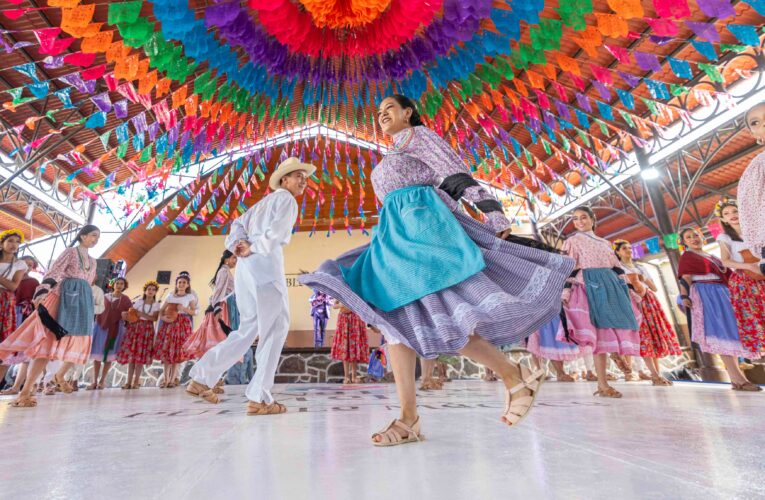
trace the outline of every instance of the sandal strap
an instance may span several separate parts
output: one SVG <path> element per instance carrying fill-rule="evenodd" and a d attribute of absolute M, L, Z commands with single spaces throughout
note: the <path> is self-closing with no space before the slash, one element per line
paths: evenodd
<path fill-rule="evenodd" d="M 379 444 L 384 444 L 399 443 L 405 440 L 413 439 L 417 441 L 421 441 L 421 437 L 413 428 L 419 422 L 419 418 L 415 422 L 412 427 L 408 426 L 399 420 L 397 419 L 392 420 L 384 429 L 371 435 L 373 439 L 378 435 L 382 438 Z M 407 434 L 404 436 L 394 430 L 394 427 L 398 428 Z"/>

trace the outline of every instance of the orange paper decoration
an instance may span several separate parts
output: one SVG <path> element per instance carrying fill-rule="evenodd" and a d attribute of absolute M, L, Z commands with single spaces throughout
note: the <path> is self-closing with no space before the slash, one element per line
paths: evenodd
<path fill-rule="evenodd" d="M 612 14 L 595 13 L 596 19 L 597 19 L 598 29 L 604 36 L 616 38 L 626 37 L 629 32 L 629 28 L 627 22 L 619 16 Z"/>
<path fill-rule="evenodd" d="M 588 25 L 586 29 L 577 34 L 580 36 L 574 37 L 574 41 L 591 57 L 597 57 L 597 48 L 602 45 L 602 36 L 600 31 L 595 26 Z"/>
<path fill-rule="evenodd" d="M 391 4 L 391 0 L 300 0 L 300 2 L 311 15 L 315 25 L 321 28 L 339 29 L 359 27 L 370 23 L 379 17 Z"/>
<path fill-rule="evenodd" d="M 644 15 L 644 10 L 642 6 L 641 0 L 608 0 L 609 7 L 619 16 L 623 19 L 642 18 Z"/>
<path fill-rule="evenodd" d="M 74 8 L 80 4 L 80 0 L 48 0 L 47 5 L 51 7 Z"/>
<path fill-rule="evenodd" d="M 82 39 L 81 50 L 84 53 L 102 53 L 107 51 L 112 43 L 113 31 L 103 31 L 105 32 L 100 32 L 93 36 Z"/>
<path fill-rule="evenodd" d="M 559 52 L 555 52 L 556 57 L 558 64 L 563 71 L 571 73 L 577 76 L 581 76 L 581 71 L 577 61 L 575 59 L 565 55 Z"/>
<path fill-rule="evenodd" d="M 169 78 L 163 78 L 157 82 L 155 90 L 155 97 L 157 98 L 161 97 L 165 95 L 169 92 L 172 82 Z"/>

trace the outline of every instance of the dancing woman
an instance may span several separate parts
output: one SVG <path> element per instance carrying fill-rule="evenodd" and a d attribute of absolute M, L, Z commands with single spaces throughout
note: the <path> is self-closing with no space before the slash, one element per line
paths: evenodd
<path fill-rule="evenodd" d="M 133 303 L 131 310 L 123 314 L 123 319 L 128 323 L 117 356 L 117 362 L 128 366 L 127 382 L 123 385 L 121 389 L 140 389 L 140 377 L 143 371 L 143 366 L 152 364 L 152 354 L 155 331 L 155 324 L 158 319 L 161 306 L 157 298 L 159 284 L 155 281 L 149 281 L 144 284 L 142 297 Z"/>
<path fill-rule="evenodd" d="M 236 266 L 237 257 L 230 250 L 225 250 L 220 260 L 218 267 L 210 284 L 214 289 L 210 302 L 203 321 L 199 328 L 186 340 L 184 347 L 189 359 L 199 359 L 210 349 L 225 339 L 227 334 L 233 330 L 230 318 L 238 318 L 238 312 L 234 295 L 234 277 L 230 271 Z"/>
<path fill-rule="evenodd" d="M 644 291 L 640 304 L 642 319 L 639 332 L 640 336 L 640 355 L 645 361 L 650 372 L 653 385 L 664 386 L 672 385 L 671 381 L 662 376 L 659 365 L 659 359 L 668 356 L 682 354 L 676 335 L 655 293 L 658 289 L 644 268 L 633 261 L 631 243 L 625 240 L 615 240 L 614 245 L 614 250 L 628 278 L 635 276 Z M 631 368 L 631 359 L 626 358 L 627 365 Z"/>
<path fill-rule="evenodd" d="M 575 382 L 574 377 L 565 372 L 564 362 L 576 360 L 582 356 L 579 347 L 575 344 L 557 339 L 565 337 L 565 333 L 560 315 L 554 317 L 547 323 L 529 337 L 526 348 L 534 357 L 534 364 L 539 367 L 541 366 L 540 359 L 546 359 L 550 360 L 556 375 L 557 382 Z"/>
<path fill-rule="evenodd" d="M 90 354 L 94 321 L 94 303 L 90 285 L 96 277 L 96 261 L 87 251 L 96 245 L 101 233 L 96 226 L 86 225 L 78 233 L 74 241 L 77 246 L 68 248 L 56 259 L 45 276 L 43 282 L 35 293 L 37 308 L 18 329 L 0 345 L 0 358 L 6 358 L 17 352 L 22 352 L 32 359 L 27 378 L 20 394 L 10 405 L 17 407 L 33 407 L 38 404 L 32 392 L 36 382 L 50 360 L 61 360 L 63 364 L 53 378 L 64 392 L 72 392 L 71 388 L 64 378 L 74 364 L 85 364 Z"/>
<path fill-rule="evenodd" d="M 753 256 L 741 236 L 741 228 L 737 204 L 732 200 L 725 198 L 716 205 L 715 214 L 720 220 L 723 232 L 716 238 L 720 246 L 721 260 L 724 266 L 731 270 L 728 286 L 734 308 L 741 341 L 745 349 L 757 353 L 765 352 L 765 276 L 760 274 L 759 265 L 756 258 L 750 259 L 745 257 Z"/>
<path fill-rule="evenodd" d="M 132 301 L 123 293 L 128 287 L 127 279 L 120 277 L 112 283 L 113 291 L 104 296 L 105 309 L 97 318 L 93 338 L 91 357 L 93 364 L 92 382 L 85 390 L 104 389 L 107 376 L 112 364 L 116 359 L 124 332 L 124 315 L 132 306 Z"/>
<path fill-rule="evenodd" d="M 16 328 L 17 324 L 16 297 L 15 293 L 27 270 L 27 266 L 25 262 L 17 257 L 18 249 L 24 239 L 23 233 L 17 229 L 10 229 L 0 233 L 0 341 L 4 340 L 11 335 Z M 4 378 L 8 369 L 13 363 L 0 361 L 0 382 Z"/>
<path fill-rule="evenodd" d="M 678 273 L 680 281 L 683 307 L 691 311 L 691 320 L 692 340 L 698 344 L 703 352 L 719 354 L 730 377 L 732 389 L 738 391 L 762 391 L 760 387 L 749 382 L 739 368 L 737 357 L 756 358 L 760 357 L 759 353 L 750 352 L 742 345 L 728 286 L 731 271 L 717 258 L 703 251 L 703 241 L 699 232 L 691 228 L 686 228 L 679 235 L 681 242 L 686 248 L 680 259 Z"/>
<path fill-rule="evenodd" d="M 415 371 L 416 357 L 435 358 L 440 354 L 461 353 L 490 368 L 503 379 L 506 389 L 506 406 L 502 419 L 509 425 L 517 424 L 529 411 L 544 375 L 512 362 L 494 347 L 519 342 L 559 312 L 562 286 L 574 263 L 563 256 L 503 241 L 511 233 L 510 226 L 500 204 L 471 176 L 468 168 L 446 141 L 424 126 L 412 100 L 396 94 L 381 101 L 377 117 L 382 131 L 394 139 L 391 147 L 372 175 L 373 188 L 383 204 L 371 243 L 323 263 L 317 272 L 300 276 L 300 283 L 326 293 L 349 307 L 366 322 L 380 328 L 389 344 L 387 350 L 394 372 L 401 409 L 400 416 L 371 438 L 375 446 L 389 446 L 421 440 L 420 421 L 416 408 Z M 483 224 L 455 210 L 464 197 L 486 215 Z"/>
<path fill-rule="evenodd" d="M 34 310 L 33 300 L 35 291 L 40 284 L 38 280 L 28 274 L 36 271 L 38 264 L 36 259 L 31 256 L 25 256 L 21 258 L 27 264 L 27 270 L 15 291 L 16 309 L 16 325 L 20 325 L 31 315 Z M 20 364 L 16 376 L 13 386 L 0 392 L 0 395 L 15 395 L 19 393 L 23 384 L 26 379 L 28 367 L 28 358 L 22 353 L 18 353 L 14 356 L 12 356 L 5 361 L 9 367 L 15 364 Z"/>
<path fill-rule="evenodd" d="M 576 268 L 562 295 L 571 338 L 584 351 L 594 353 L 598 388 L 594 395 L 618 399 L 623 395 L 608 384 L 607 367 L 607 353 L 616 353 L 620 355 L 639 355 L 640 344 L 639 329 L 639 313 L 636 304 L 640 300 L 636 293 L 630 291 L 625 280 L 619 277 L 624 273 L 608 241 L 595 235 L 596 218 L 589 207 L 579 207 L 573 211 L 573 224 L 577 231 L 566 240 L 563 246 L 563 252 L 576 260 Z M 560 335 L 558 340 L 565 340 Z"/>
<path fill-rule="evenodd" d="M 189 359 L 183 348 L 184 342 L 192 335 L 192 318 L 196 313 L 197 303 L 195 294 L 190 293 L 190 275 L 183 272 L 176 278 L 175 291 L 165 301 L 160 310 L 160 318 L 162 322 L 158 332 L 156 341 L 155 358 L 164 363 L 164 379 L 160 386 L 162 388 L 177 388 L 179 376 L 179 365 Z"/>

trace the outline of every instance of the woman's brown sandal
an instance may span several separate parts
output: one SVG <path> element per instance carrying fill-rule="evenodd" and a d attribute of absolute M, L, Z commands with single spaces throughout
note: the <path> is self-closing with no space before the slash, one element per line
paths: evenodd
<path fill-rule="evenodd" d="M 15 388 L 11 388 L 7 389 L 0 391 L 0 395 L 18 395 L 20 392 L 20 390 Z"/>
<path fill-rule="evenodd" d="M 16 399 L 10 402 L 9 401 L 9 406 L 13 407 L 22 408 L 37 407 L 37 401 L 35 397 L 31 395 L 24 395 L 22 394 Z"/>
<path fill-rule="evenodd" d="M 608 398 L 622 398 L 622 393 L 610 386 L 605 389 L 599 389 L 592 394 L 596 396 Z"/>
<path fill-rule="evenodd" d="M 652 385 L 657 386 L 672 386 L 673 384 L 671 381 L 661 376 L 657 376 L 659 377 L 652 377 Z"/>
<path fill-rule="evenodd" d="M 185 391 L 188 394 L 195 397 L 199 397 L 210 403 L 215 404 L 219 403 L 219 399 L 217 395 L 209 387 L 205 385 L 192 380 L 187 386 Z"/>
<path fill-rule="evenodd" d="M 425 439 L 421 432 L 419 415 L 412 425 L 408 426 L 400 420 L 396 419 L 392 420 L 384 429 L 372 435 L 372 445 L 379 447 L 386 447 L 421 441 Z M 379 441 L 374 439 L 379 436 Z"/>
<path fill-rule="evenodd" d="M 52 381 L 51 380 L 46 386 L 43 392 L 46 395 L 54 395 L 59 391 L 56 383 Z"/>
<path fill-rule="evenodd" d="M 288 412 L 286 406 L 275 401 L 271 403 L 249 401 L 246 407 L 247 415 L 252 416 L 257 416 L 281 414 Z"/>
<path fill-rule="evenodd" d="M 53 378 L 54 383 L 58 386 L 58 389 L 66 394 L 69 394 L 73 392 L 72 388 L 68 381 L 64 379 L 57 374 Z"/>
<path fill-rule="evenodd" d="M 764 389 L 760 386 L 747 381 L 747 382 L 739 384 L 735 383 L 731 383 L 732 390 L 736 391 L 755 392 L 759 392 Z"/>
<path fill-rule="evenodd" d="M 443 382 L 438 379 L 434 378 L 429 378 L 422 381 L 420 386 L 420 390 L 424 391 L 435 390 L 443 390 Z"/>
<path fill-rule="evenodd" d="M 539 392 L 540 387 L 546 377 L 545 371 L 540 369 L 534 372 L 532 372 L 522 364 L 518 364 L 521 381 L 512 388 L 506 391 L 506 395 L 505 410 L 500 419 L 509 426 L 517 426 L 528 414 Z M 528 390 L 531 394 L 523 396 L 513 396 L 523 390 Z"/>
<path fill-rule="evenodd" d="M 563 373 L 565 374 L 560 375 L 556 377 L 557 382 L 575 382 L 575 378 L 569 374 Z"/>
<path fill-rule="evenodd" d="M 223 394 L 225 393 L 224 386 L 224 380 L 222 379 L 218 381 L 218 382 L 212 389 L 213 393 L 218 394 Z"/>

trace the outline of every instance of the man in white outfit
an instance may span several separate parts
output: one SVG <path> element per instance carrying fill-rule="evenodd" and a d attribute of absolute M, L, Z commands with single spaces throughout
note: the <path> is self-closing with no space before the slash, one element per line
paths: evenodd
<path fill-rule="evenodd" d="M 235 272 L 235 293 L 240 316 L 239 330 L 233 332 L 222 342 L 208 351 L 190 370 L 191 380 L 185 392 L 213 403 L 218 403 L 218 397 L 211 389 L 220 379 L 224 372 L 240 359 L 251 346 L 256 338 L 260 337 L 256 352 L 256 372 L 246 391 L 248 402 L 247 411 L 249 415 L 266 415 L 286 412 L 286 407 L 274 401 L 271 391 L 281 352 L 289 330 L 288 294 L 284 269 L 283 246 L 289 243 L 298 212 L 296 198 L 305 191 L 307 178 L 317 170 L 313 165 L 301 163 L 297 158 L 289 158 L 280 164 L 269 180 L 269 185 L 274 191 L 256 204 L 232 223 L 231 230 L 225 242 L 226 247 L 239 257 Z"/>

